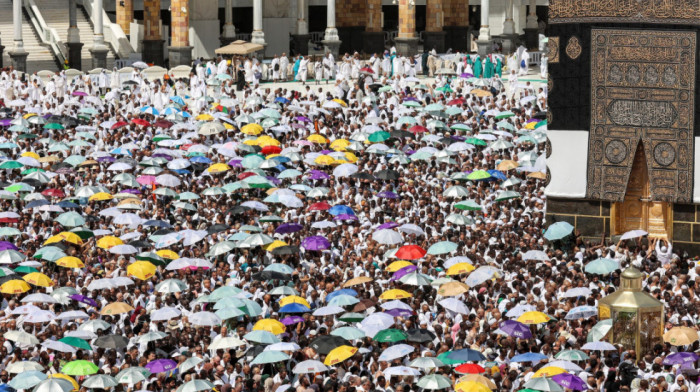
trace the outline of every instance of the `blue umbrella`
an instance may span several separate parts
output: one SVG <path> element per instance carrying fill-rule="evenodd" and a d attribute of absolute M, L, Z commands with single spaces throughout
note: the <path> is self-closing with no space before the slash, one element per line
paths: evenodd
<path fill-rule="evenodd" d="M 162 228 L 172 228 L 172 226 L 169 222 L 161 220 L 149 220 L 145 222 L 144 221 L 143 226 L 150 226 Z"/>
<path fill-rule="evenodd" d="M 326 296 L 326 302 L 330 301 L 335 297 L 339 295 L 348 295 L 356 297 L 358 294 L 355 290 L 346 288 L 347 289 L 343 289 L 337 290 L 331 293 Z"/>
<path fill-rule="evenodd" d="M 335 205 L 328 210 L 328 213 L 334 216 L 342 214 L 346 214 L 355 215 L 354 211 L 349 207 L 344 205 Z"/>
<path fill-rule="evenodd" d="M 58 206 L 65 209 L 68 208 L 81 208 L 80 205 L 70 201 L 65 201 L 65 200 L 58 203 Z"/>
<path fill-rule="evenodd" d="M 491 170 L 487 170 L 487 172 L 491 175 L 491 179 L 496 180 L 504 181 L 508 179 L 508 178 L 505 174 L 498 170 L 492 169 Z"/>
<path fill-rule="evenodd" d="M 184 100 L 179 96 L 172 96 L 174 97 L 170 97 L 170 100 L 175 103 L 181 106 L 184 106 L 185 104 Z"/>
<path fill-rule="evenodd" d="M 290 102 L 287 98 L 281 97 L 277 97 L 275 100 L 275 102 L 284 104 L 288 104 Z"/>
<path fill-rule="evenodd" d="M 470 361 L 477 362 L 485 360 L 487 358 L 483 354 L 478 351 L 468 348 L 463 349 L 450 352 L 447 356 L 448 359 L 462 361 Z"/>
<path fill-rule="evenodd" d="M 310 312 L 309 308 L 302 304 L 296 303 L 290 303 L 280 308 L 279 311 L 281 313 L 303 313 Z"/>
<path fill-rule="evenodd" d="M 512 358 L 511 357 L 511 362 L 538 362 L 541 360 L 549 358 L 545 355 L 539 353 L 529 352 L 528 353 L 524 353 L 519 355 L 517 355 Z"/>
<path fill-rule="evenodd" d="M 212 163 L 212 161 L 210 158 L 202 156 L 197 156 L 190 158 L 190 161 L 195 163 L 199 163 L 208 164 Z"/>
<path fill-rule="evenodd" d="M 551 241 L 559 240 L 569 235 L 573 232 L 574 228 L 570 223 L 562 221 L 563 222 L 558 222 L 550 225 L 544 234 L 545 238 Z"/>

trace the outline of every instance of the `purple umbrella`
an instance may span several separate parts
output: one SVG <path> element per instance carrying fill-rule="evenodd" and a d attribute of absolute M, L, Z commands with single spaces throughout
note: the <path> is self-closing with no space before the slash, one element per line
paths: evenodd
<path fill-rule="evenodd" d="M 80 91 L 75 91 L 71 94 L 74 96 L 87 96 L 88 94 L 86 92 Z"/>
<path fill-rule="evenodd" d="M 275 230 L 276 233 L 281 234 L 288 234 L 293 233 L 299 231 L 303 229 L 303 225 L 295 223 L 285 223 L 281 225 Z"/>
<path fill-rule="evenodd" d="M 16 247 L 13 243 L 6 241 L 0 241 L 0 251 L 9 250 L 13 250 L 17 251 L 19 250 L 17 246 Z"/>
<path fill-rule="evenodd" d="M 70 298 L 76 301 L 95 307 L 99 307 L 98 303 L 94 300 L 83 295 L 78 294 L 74 294 L 69 297 Z"/>
<path fill-rule="evenodd" d="M 166 359 L 158 359 L 148 363 L 145 367 L 152 373 L 158 373 L 169 372 L 177 368 L 177 364 L 174 360 Z"/>
<path fill-rule="evenodd" d="M 233 159 L 228 162 L 229 166 L 233 167 L 234 168 L 242 168 L 242 160 L 240 159 Z"/>
<path fill-rule="evenodd" d="M 393 281 L 398 280 L 404 276 L 417 270 L 417 266 L 413 265 L 411 265 L 400 269 L 393 274 L 390 280 Z"/>
<path fill-rule="evenodd" d="M 314 251 L 319 251 L 324 250 L 330 248 L 330 243 L 325 237 L 319 236 L 312 236 L 304 239 L 301 245 L 304 249 Z"/>
<path fill-rule="evenodd" d="M 305 124 L 295 123 L 291 125 L 293 129 L 294 128 L 305 128 Z M 312 144 L 306 144 L 304 145 L 309 145 L 313 144 L 311 142 L 308 143 L 311 143 Z"/>
<path fill-rule="evenodd" d="M 663 361 L 663 365 L 671 365 L 691 363 L 698 360 L 698 355 L 692 352 L 679 352 L 668 355 Z"/>
<path fill-rule="evenodd" d="M 97 159 L 98 162 L 101 163 L 107 162 L 112 163 L 116 161 L 116 158 L 115 158 L 111 156 L 102 156 Z"/>
<path fill-rule="evenodd" d="M 524 324 L 514 320 L 506 320 L 500 324 L 499 328 L 503 331 L 510 336 L 522 339 L 528 339 L 532 338 L 532 334 L 528 326 Z"/>
<path fill-rule="evenodd" d="M 139 194 L 141 193 L 140 190 L 136 189 L 125 189 L 120 192 L 124 193 L 135 194 Z"/>
<path fill-rule="evenodd" d="M 588 385 L 580 378 L 575 375 L 566 373 L 562 373 L 552 377 L 552 380 L 561 386 L 565 388 L 576 390 L 580 391 L 589 389 Z"/>
<path fill-rule="evenodd" d="M 419 102 L 417 98 L 413 97 L 406 97 L 403 102 L 412 101 Z"/>
<path fill-rule="evenodd" d="M 306 174 L 308 174 L 310 179 L 315 180 L 325 179 L 329 179 L 330 177 L 327 173 L 317 170 L 311 170 Z"/>
<path fill-rule="evenodd" d="M 7 118 L 0 120 L 0 126 L 6 127 L 11 126 L 11 123 L 12 119 L 10 118 Z"/>
<path fill-rule="evenodd" d="M 414 313 L 406 309 L 402 309 L 396 308 L 394 309 L 387 310 L 383 313 L 386 313 L 394 317 L 408 317 L 414 314 Z"/>
<path fill-rule="evenodd" d="M 286 326 L 287 326 L 302 322 L 304 321 L 304 318 L 299 316 L 288 316 L 280 320 Z"/>
<path fill-rule="evenodd" d="M 265 178 L 271 182 L 276 185 L 279 185 L 281 182 L 282 181 L 273 176 L 265 176 Z"/>
<path fill-rule="evenodd" d="M 322 154 L 326 155 L 332 153 L 332 151 L 328 150 L 324 150 L 320 151 L 320 154 Z"/>
<path fill-rule="evenodd" d="M 337 220 L 359 220 L 356 216 L 349 214 L 339 214 L 332 219 Z"/>
<path fill-rule="evenodd" d="M 158 153 L 151 156 L 154 158 L 163 158 L 167 160 L 167 161 L 171 161 L 173 158 L 172 156 L 167 154 Z"/>
<path fill-rule="evenodd" d="M 391 229 L 395 228 L 399 226 L 396 222 L 390 221 L 389 221 L 377 227 L 377 230 L 387 229 Z"/>
<path fill-rule="evenodd" d="M 309 118 L 302 116 L 298 116 L 294 118 L 296 119 L 295 120 L 302 122 L 311 122 Z"/>
<path fill-rule="evenodd" d="M 470 73 L 463 73 L 459 76 L 462 78 L 469 78 L 474 77 L 474 75 Z"/>
<path fill-rule="evenodd" d="M 378 192 L 377 196 L 381 198 L 396 199 L 399 197 L 396 193 L 389 191 Z"/>

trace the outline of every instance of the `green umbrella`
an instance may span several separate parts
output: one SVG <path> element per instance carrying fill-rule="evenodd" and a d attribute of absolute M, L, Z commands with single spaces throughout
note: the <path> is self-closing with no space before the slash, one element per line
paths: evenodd
<path fill-rule="evenodd" d="M 21 235 L 21 231 L 15 228 L 9 227 L 2 227 L 4 228 L 0 228 L 0 236 L 12 236 Z"/>
<path fill-rule="evenodd" d="M 453 116 L 458 115 L 463 113 L 463 110 L 458 107 L 453 106 L 449 106 L 445 111 L 446 115 Z M 463 130 L 465 130 L 460 127 L 461 128 L 455 128 L 451 126 L 450 128 L 454 129 Z M 458 124 L 456 125 L 461 125 L 464 127 L 469 128 L 462 124 Z"/>
<path fill-rule="evenodd" d="M 408 100 L 410 101 L 406 101 L 402 102 L 402 105 L 408 107 L 418 108 L 422 106 L 420 103 L 412 100 Z"/>
<path fill-rule="evenodd" d="M 458 203 L 455 204 L 454 207 L 459 210 L 480 211 L 482 210 L 482 207 L 474 201 L 472 200 L 468 200 L 466 201 L 462 201 Z"/>
<path fill-rule="evenodd" d="M 590 274 L 607 275 L 621 268 L 617 260 L 606 258 L 599 258 L 585 265 L 584 271 Z"/>
<path fill-rule="evenodd" d="M 456 365 L 461 364 L 467 362 L 460 360 L 456 360 L 448 358 L 448 355 L 454 351 L 447 351 L 437 356 L 437 358 L 447 365 Z"/>
<path fill-rule="evenodd" d="M 369 142 L 377 143 L 382 142 L 390 138 L 390 133 L 385 131 L 379 131 L 372 133 L 368 138 Z"/>
<path fill-rule="evenodd" d="M 558 392 L 564 392 L 561 386 L 551 379 L 546 377 L 533 377 L 526 383 L 522 386 L 529 388 L 539 391 Z"/>
<path fill-rule="evenodd" d="M 290 359 L 289 355 L 283 352 L 270 350 L 271 351 L 264 351 L 256 356 L 250 364 L 252 365 L 259 364 L 264 364 L 280 362 L 285 361 Z"/>
<path fill-rule="evenodd" d="M 242 159 L 241 164 L 244 168 L 249 169 L 255 169 L 259 167 L 265 160 L 264 158 L 257 154 L 250 154 L 248 155 L 247 155 Z"/>
<path fill-rule="evenodd" d="M 392 87 L 387 85 L 388 86 L 383 86 L 378 89 L 378 92 L 387 92 L 392 91 Z"/>
<path fill-rule="evenodd" d="M 97 373 L 99 369 L 94 363 L 84 360 L 77 360 L 65 364 L 61 369 L 61 373 L 72 376 L 82 376 L 91 375 Z"/>
<path fill-rule="evenodd" d="M 58 340 L 61 342 L 77 348 L 91 351 L 93 349 L 90 345 L 86 340 L 75 337 L 64 337 Z"/>
<path fill-rule="evenodd" d="M 436 255 L 446 254 L 451 252 L 457 249 L 458 244 L 450 241 L 441 241 L 430 246 L 428 250 L 427 249 L 427 254 Z"/>
<path fill-rule="evenodd" d="M 484 170 L 476 170 L 468 175 L 467 174 L 467 179 L 472 181 L 483 180 L 491 178 L 491 174 Z"/>
<path fill-rule="evenodd" d="M 451 186 L 451 187 L 447 189 L 443 192 L 443 196 L 446 197 L 460 198 L 469 196 L 469 191 L 465 188 L 461 186 Z"/>
<path fill-rule="evenodd" d="M 445 93 L 446 92 L 453 92 L 453 91 L 449 85 L 447 84 L 444 85 L 436 89 L 436 91 Z"/>
<path fill-rule="evenodd" d="M 554 223 L 549 226 L 544 234 L 545 238 L 551 241 L 559 240 L 565 238 L 573 232 L 574 228 L 570 223 L 563 221 Z"/>
<path fill-rule="evenodd" d="M 486 146 L 487 144 L 485 140 L 474 137 L 469 137 L 471 138 L 468 138 L 463 142 L 477 146 Z"/>
<path fill-rule="evenodd" d="M 233 297 L 242 292 L 243 291 L 239 288 L 231 286 L 222 286 L 213 291 L 209 296 L 209 299 L 215 301 L 229 297 Z"/>
<path fill-rule="evenodd" d="M 284 220 L 280 217 L 275 215 L 267 215 L 269 216 L 265 216 L 259 219 L 260 222 L 281 222 Z"/>
<path fill-rule="evenodd" d="M 21 373 L 17 375 L 8 383 L 10 387 L 18 390 L 20 389 L 24 389 L 28 390 L 32 388 L 36 385 L 47 379 L 47 375 L 39 371 L 34 370 L 32 371 L 26 371 Z"/>
<path fill-rule="evenodd" d="M 250 342 L 261 344 L 271 344 L 278 343 L 281 341 L 275 335 L 270 332 L 262 330 L 255 330 L 242 337 Z"/>
<path fill-rule="evenodd" d="M 366 315 L 360 313 L 348 312 L 350 313 L 346 313 L 339 317 L 339 320 L 346 322 L 360 322 L 366 318 Z"/>
<path fill-rule="evenodd" d="M 13 160 L 7 160 L 9 161 L 2 162 L 0 165 L 0 169 L 18 169 L 23 167 L 25 166 L 21 163 L 17 161 Z"/>
<path fill-rule="evenodd" d="M 597 323 L 592 327 L 587 336 L 587 342 L 599 341 L 603 339 L 609 332 L 612 328 L 612 319 L 605 319 Z M 571 351 L 578 351 L 586 357 L 580 359 L 560 358 L 562 359 L 577 360 L 584 360 L 589 358 L 584 353 L 577 350 L 568 350 Z"/>
<path fill-rule="evenodd" d="M 48 123 L 44 125 L 44 129 L 59 130 L 64 130 L 65 128 L 62 124 L 58 123 Z"/>
<path fill-rule="evenodd" d="M 86 240 L 90 238 L 94 237 L 94 232 L 86 228 L 80 227 L 76 227 L 70 230 L 70 231 L 77 234 L 81 239 Z"/>
<path fill-rule="evenodd" d="M 493 150 L 505 150 L 513 147 L 513 144 L 505 140 L 501 139 L 500 139 L 492 143 L 489 147 Z"/>
<path fill-rule="evenodd" d="M 450 222 L 456 225 L 469 225 L 473 224 L 473 220 L 470 218 L 461 214 L 450 214 L 446 219 L 447 222 Z"/>
<path fill-rule="evenodd" d="M 569 350 L 563 350 L 556 354 L 554 358 L 562 360 L 577 361 L 586 360 L 590 357 L 582 351 L 573 349 Z M 612 319 L 608 319 L 603 321 L 608 321 L 612 324 Z M 590 338 L 590 331 L 589 336 Z"/>
<path fill-rule="evenodd" d="M 33 267 L 27 266 L 19 266 L 12 270 L 16 273 L 21 274 L 27 274 L 35 272 L 39 272 L 39 270 Z"/>
<path fill-rule="evenodd" d="M 60 224 L 65 227 L 74 227 L 83 226 L 86 222 L 85 218 L 78 213 L 74 211 L 70 211 L 61 214 L 56 218 L 56 222 Z"/>
<path fill-rule="evenodd" d="M 238 308 L 234 307 L 226 307 L 215 311 L 215 314 L 221 318 L 223 320 L 227 320 L 233 318 L 241 317 L 247 315 L 243 311 Z"/>
<path fill-rule="evenodd" d="M 499 194 L 499 196 L 494 200 L 499 201 L 503 201 L 522 197 L 518 192 L 512 191 L 504 191 Z"/>
<path fill-rule="evenodd" d="M 245 305 L 239 308 L 242 310 L 249 316 L 252 317 L 256 317 L 262 314 L 262 309 L 260 305 L 256 302 L 252 300 L 248 299 L 243 299 L 243 301 Z"/>
<path fill-rule="evenodd" d="M 435 104 L 431 104 L 426 106 L 423 110 L 426 111 L 435 112 L 444 111 L 445 109 L 445 107 L 441 104 L 437 103 Z"/>
<path fill-rule="evenodd" d="M 442 375 L 434 374 L 430 374 L 419 379 L 417 385 L 422 388 L 430 390 L 445 389 L 450 388 L 452 385 L 450 379 Z"/>
<path fill-rule="evenodd" d="M 41 248 L 32 256 L 36 259 L 40 259 L 50 261 L 54 261 L 66 256 L 65 252 L 62 249 L 55 246 L 48 246 Z"/>
<path fill-rule="evenodd" d="M 403 125 L 404 124 L 410 124 L 412 125 L 417 123 L 417 120 L 413 117 L 407 116 L 403 116 L 402 118 L 401 116 L 397 122 L 397 127 L 399 127 Z"/>
<path fill-rule="evenodd" d="M 359 329 L 360 328 L 346 326 L 334 330 L 329 334 L 336 336 L 342 337 L 348 340 L 362 339 L 366 336 L 365 332 Z"/>
<path fill-rule="evenodd" d="M 407 339 L 407 335 L 403 331 L 396 329 L 386 329 L 378 332 L 372 339 L 378 342 L 388 342 L 392 343 L 405 340 Z"/>
<path fill-rule="evenodd" d="M 510 123 L 509 122 L 504 120 L 505 121 L 501 121 L 496 124 L 497 128 L 506 129 L 511 131 L 515 131 L 515 127 Z"/>
<path fill-rule="evenodd" d="M 500 120 L 508 118 L 515 116 L 515 115 L 516 114 L 511 111 L 504 111 L 499 113 L 494 117 L 499 120 Z"/>
<path fill-rule="evenodd" d="M 266 178 L 262 176 L 258 175 L 254 175 L 246 178 L 242 181 L 247 185 L 252 188 L 272 188 L 273 184 Z"/>
<path fill-rule="evenodd" d="M 137 255 L 136 258 L 137 262 L 139 260 L 148 261 L 156 265 L 165 265 L 167 264 L 164 258 L 153 252 L 142 252 Z"/>
<path fill-rule="evenodd" d="M 452 129 L 463 131 L 467 131 L 467 132 L 472 130 L 470 127 L 464 124 L 454 124 L 449 127 Z M 449 110 L 448 108 L 448 112 L 449 114 Z"/>

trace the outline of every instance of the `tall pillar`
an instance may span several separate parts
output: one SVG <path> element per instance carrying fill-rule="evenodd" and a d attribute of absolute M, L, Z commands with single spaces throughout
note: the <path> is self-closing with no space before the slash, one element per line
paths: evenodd
<path fill-rule="evenodd" d="M 82 51 L 83 43 L 80 42 L 80 33 L 77 24 L 77 8 L 75 0 L 69 0 L 68 4 L 69 18 L 69 24 L 67 41 L 67 45 L 69 50 L 68 59 L 68 64 L 70 68 L 82 70 Z"/>
<path fill-rule="evenodd" d="M 297 0 L 297 13 L 296 34 L 292 35 L 296 54 L 308 55 L 308 43 L 311 37 L 308 31 L 308 24 L 307 17 L 308 5 L 307 0 Z"/>
<path fill-rule="evenodd" d="M 424 34 L 424 51 L 436 50 L 439 53 L 445 53 L 445 38 L 446 34 L 443 30 L 445 14 L 444 0 L 427 0 L 426 9 L 426 30 Z"/>
<path fill-rule="evenodd" d="M 459 51 L 464 52 L 469 51 L 471 44 L 471 38 L 469 24 L 469 6 L 462 0 L 443 0 L 444 18 L 444 25 L 442 30 L 446 32 L 445 47 L 454 51 Z"/>
<path fill-rule="evenodd" d="M 117 23 L 121 28 L 126 35 L 130 35 L 130 26 L 133 19 L 133 0 L 116 0 L 116 17 Z"/>
<path fill-rule="evenodd" d="M 399 0 L 399 26 L 398 35 L 395 41 L 397 51 L 402 55 L 409 56 L 415 55 L 417 51 L 418 39 L 416 36 L 415 17 L 415 5 L 411 4 L 410 0 Z"/>
<path fill-rule="evenodd" d="M 477 42 L 478 48 L 478 53 L 481 57 L 492 52 L 492 41 L 490 33 L 489 19 L 490 9 L 490 0 L 481 0 L 481 24 L 478 38 Z"/>
<path fill-rule="evenodd" d="M 234 41 L 236 36 L 235 27 L 233 23 L 232 16 L 233 11 L 232 10 L 233 7 L 232 0 L 226 0 L 225 5 L 225 23 L 223 29 L 222 36 L 220 37 L 221 45 L 223 46 L 228 44 Z"/>
<path fill-rule="evenodd" d="M 107 64 L 106 63 L 108 49 L 105 44 L 103 30 L 103 0 L 93 0 L 93 10 L 94 24 L 93 45 L 89 50 L 92 57 L 92 69 L 101 68 L 106 68 Z"/>
<path fill-rule="evenodd" d="M 263 7 L 262 0 L 253 0 L 253 30 L 252 35 L 251 42 L 265 46 L 266 44 L 265 39 L 265 35 L 263 29 Z"/>
<path fill-rule="evenodd" d="M 164 66 L 164 41 L 161 32 L 160 24 L 161 16 L 161 0 L 144 0 L 144 27 L 143 50 L 143 62 L 150 63 L 160 66 Z M 171 3 L 172 14 L 176 13 Z"/>
<path fill-rule="evenodd" d="M 532 50 L 539 50 L 538 39 L 538 20 L 536 12 L 536 0 L 530 0 L 529 5 L 529 11 L 528 15 L 526 19 L 526 28 L 524 29 L 527 47 Z"/>
<path fill-rule="evenodd" d="M 363 34 L 363 44 L 364 52 L 368 54 L 375 53 L 380 55 L 384 50 L 384 34 L 382 30 L 382 0 L 367 0 L 366 15 L 366 26 L 365 31 Z"/>
<path fill-rule="evenodd" d="M 327 0 L 327 26 L 325 30 L 324 40 L 322 41 L 325 47 L 325 52 L 330 52 L 336 57 L 337 57 L 339 49 L 341 42 L 338 35 L 338 31 L 336 27 L 336 4 L 335 0 Z"/>
<path fill-rule="evenodd" d="M 503 30 L 503 34 L 505 37 L 503 41 L 503 52 L 507 54 L 514 52 L 517 36 L 515 33 L 515 24 L 513 18 L 514 9 L 513 8 L 513 0 L 506 0 L 505 5 L 505 18 Z"/>
<path fill-rule="evenodd" d="M 22 72 L 26 72 L 26 61 L 28 53 L 24 48 L 22 34 L 22 0 L 13 0 L 13 16 L 14 38 L 14 45 L 13 50 L 9 52 L 13 68 L 14 68 Z"/>
<path fill-rule="evenodd" d="M 189 4 L 188 0 L 171 0 L 171 46 L 168 47 L 169 55 L 170 68 L 181 65 L 186 65 L 190 66 L 192 63 L 192 51 L 193 47 L 189 45 Z"/>

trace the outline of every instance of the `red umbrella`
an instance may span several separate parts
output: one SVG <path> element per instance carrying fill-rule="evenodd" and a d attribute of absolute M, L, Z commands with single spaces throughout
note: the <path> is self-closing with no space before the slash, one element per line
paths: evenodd
<path fill-rule="evenodd" d="M 250 172 L 243 172 L 237 176 L 239 180 L 242 180 L 249 177 L 256 175 L 256 173 Z"/>
<path fill-rule="evenodd" d="M 455 371 L 462 374 L 477 374 L 484 373 L 485 369 L 479 365 L 477 364 L 470 363 L 466 363 L 461 365 L 460 365 L 455 368 Z"/>
<path fill-rule="evenodd" d="M 425 256 L 427 251 L 417 245 L 404 245 L 396 252 L 395 257 L 399 259 L 408 260 L 416 260 L 421 258 Z"/>
<path fill-rule="evenodd" d="M 174 124 L 171 122 L 167 120 L 158 120 L 152 125 L 155 127 L 163 128 L 167 129 L 173 126 Z"/>
<path fill-rule="evenodd" d="M 114 130 L 125 126 L 129 124 L 128 123 L 124 121 L 120 121 L 118 122 L 117 122 L 111 126 L 111 129 Z"/>
<path fill-rule="evenodd" d="M 318 202 L 309 206 L 308 210 L 313 211 L 319 211 L 328 210 L 332 207 L 326 202 Z"/>
<path fill-rule="evenodd" d="M 281 153 L 282 149 L 280 147 L 271 145 L 269 145 L 264 147 L 263 147 L 261 151 L 264 155 L 277 154 Z"/>
<path fill-rule="evenodd" d="M 374 72 L 371 67 L 368 67 L 368 66 L 360 69 L 360 72 L 362 72 L 370 74 L 374 74 Z"/>
<path fill-rule="evenodd" d="M 420 125 L 415 125 L 411 127 L 410 126 L 409 131 L 415 134 L 429 132 L 429 131 L 427 128 Z"/>
<path fill-rule="evenodd" d="M 149 126 L 150 124 L 149 122 L 143 119 L 137 118 L 133 119 L 132 118 L 132 123 L 142 126 Z"/>
<path fill-rule="evenodd" d="M 455 99 L 453 99 L 446 104 L 449 105 L 455 105 L 459 106 L 463 105 L 465 101 L 463 99 L 459 98 Z"/>
<path fill-rule="evenodd" d="M 18 223 L 19 221 L 19 219 L 17 218 L 0 218 L 0 223 Z"/>
<path fill-rule="evenodd" d="M 47 189 L 42 192 L 42 195 L 46 196 L 55 197 L 65 197 L 65 193 L 61 190 L 56 188 L 49 188 L 51 189 Z"/>

